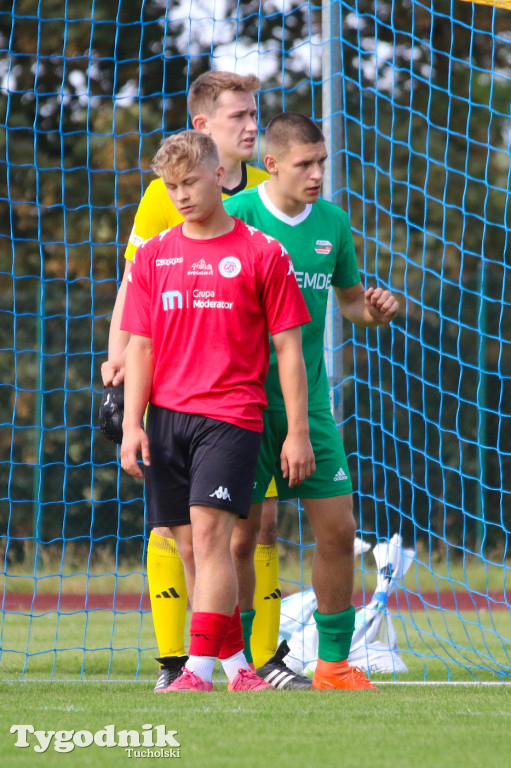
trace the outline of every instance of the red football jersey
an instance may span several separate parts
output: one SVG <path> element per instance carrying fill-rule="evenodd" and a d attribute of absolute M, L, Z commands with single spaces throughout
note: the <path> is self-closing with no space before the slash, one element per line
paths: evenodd
<path fill-rule="evenodd" d="M 137 251 L 130 274 L 121 328 L 133 334 L 151 337 L 155 368 L 150 402 L 175 411 L 199 414 L 256 431 L 262 431 L 262 410 L 266 405 L 264 385 L 269 363 L 269 335 L 309 322 L 310 318 L 286 251 L 277 241 L 236 219 L 234 229 L 229 233 L 213 239 L 202 240 L 185 237 L 180 224 L 145 242 Z"/>

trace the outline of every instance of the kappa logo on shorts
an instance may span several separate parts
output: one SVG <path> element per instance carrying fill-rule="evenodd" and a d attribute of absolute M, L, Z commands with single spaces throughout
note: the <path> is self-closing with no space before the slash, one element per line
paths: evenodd
<path fill-rule="evenodd" d="M 341 467 L 340 467 L 333 479 L 334 482 L 345 480 L 349 479 L 348 478 L 343 468 Z"/>
<path fill-rule="evenodd" d="M 215 497 L 220 500 L 227 500 L 231 501 L 231 498 L 227 487 L 224 488 L 224 487 L 220 485 L 213 493 L 208 496 L 213 497 Z"/>

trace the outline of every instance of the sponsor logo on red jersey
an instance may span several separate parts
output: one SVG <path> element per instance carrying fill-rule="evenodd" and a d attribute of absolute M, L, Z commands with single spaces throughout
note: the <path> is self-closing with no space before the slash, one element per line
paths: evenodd
<path fill-rule="evenodd" d="M 176 308 L 181 310 L 183 307 L 183 294 L 179 291 L 176 290 L 172 291 L 167 291 L 162 293 L 162 297 L 163 307 L 164 311 L 172 310 Z"/>
<path fill-rule="evenodd" d="M 156 259 L 155 263 L 156 267 L 165 266 L 172 266 L 179 263 L 183 263 L 183 257 L 177 257 L 173 258 L 162 258 Z"/>
<path fill-rule="evenodd" d="M 199 261 L 192 264 L 192 268 L 188 271 L 187 275 L 213 275 L 213 269 L 211 264 L 207 264 L 204 259 L 200 259 Z"/>
<path fill-rule="evenodd" d="M 219 272 L 223 277 L 230 278 L 236 277 L 241 271 L 241 262 L 237 257 L 233 256 L 227 256 L 220 261 L 219 266 Z"/>
<path fill-rule="evenodd" d="M 162 293 L 163 310 L 166 312 L 172 310 L 179 309 L 211 309 L 230 310 L 234 306 L 234 302 L 221 300 L 215 298 L 215 290 L 203 291 L 196 289 L 191 292 L 187 290 L 183 293 L 177 290 L 166 291 Z"/>

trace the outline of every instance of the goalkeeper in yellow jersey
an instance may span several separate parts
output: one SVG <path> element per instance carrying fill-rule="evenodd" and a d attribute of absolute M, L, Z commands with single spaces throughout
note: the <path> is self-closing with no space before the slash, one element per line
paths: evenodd
<path fill-rule="evenodd" d="M 253 154 L 257 137 L 257 112 L 255 95 L 260 83 L 256 76 L 242 76 L 227 72 L 209 72 L 199 76 L 189 88 L 188 107 L 194 128 L 211 136 L 218 147 L 221 165 L 226 169 L 223 196 L 227 198 L 245 189 L 255 187 L 269 177 L 266 171 L 247 164 Z M 159 652 L 160 670 L 154 691 L 164 691 L 180 672 L 185 663 L 184 634 L 187 604 L 187 595 L 183 566 L 169 528 L 153 528 L 150 535 L 147 554 L 147 572 L 153 619 Z M 117 386 L 123 382 L 126 351 L 131 334 L 119 329 L 132 262 L 138 246 L 151 237 L 182 222 L 183 218 L 171 202 L 162 179 L 158 178 L 150 183 L 139 205 L 125 255 L 124 273 L 113 311 L 109 335 L 108 358 L 101 369 L 104 386 Z M 280 598 L 276 536 L 276 499 L 269 499 L 265 504 L 261 534 L 255 555 L 256 587 L 254 602 L 257 611 L 252 634 L 252 646 L 255 660 L 266 659 L 273 655 L 277 644 L 280 613 Z M 196 270 L 206 269 L 207 265 L 197 261 Z"/>

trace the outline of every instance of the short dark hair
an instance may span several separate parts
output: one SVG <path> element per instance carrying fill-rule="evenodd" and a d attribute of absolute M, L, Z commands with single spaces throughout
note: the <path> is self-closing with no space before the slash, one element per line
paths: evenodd
<path fill-rule="evenodd" d="M 224 92 L 229 91 L 243 93 L 252 93 L 258 90 L 260 86 L 260 79 L 254 75 L 241 75 L 224 71 L 209 71 L 199 76 L 190 87 L 188 97 L 188 107 L 191 118 L 203 113 L 211 117 L 216 111 L 218 99 Z"/>
<path fill-rule="evenodd" d="M 283 112 L 273 118 L 267 127 L 265 136 L 266 140 L 266 149 L 268 153 L 282 156 L 292 143 L 296 143 L 303 144 L 310 143 L 314 144 L 325 141 L 325 137 L 317 125 L 309 118 L 302 114 L 294 112 Z"/>

